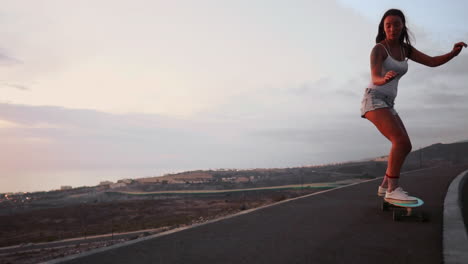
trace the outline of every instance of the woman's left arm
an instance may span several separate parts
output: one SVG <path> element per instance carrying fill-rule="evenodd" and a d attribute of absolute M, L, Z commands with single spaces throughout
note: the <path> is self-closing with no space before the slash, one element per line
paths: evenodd
<path fill-rule="evenodd" d="M 410 47 L 411 51 L 408 53 L 410 54 L 408 58 L 414 61 L 427 66 L 432 67 L 436 67 L 444 64 L 449 61 L 460 53 L 463 47 L 467 48 L 467 44 L 463 42 L 459 42 L 459 43 L 454 44 L 454 47 L 452 51 L 446 54 L 438 56 L 432 57 L 425 54 L 419 51 L 415 48 L 414 47 Z"/>

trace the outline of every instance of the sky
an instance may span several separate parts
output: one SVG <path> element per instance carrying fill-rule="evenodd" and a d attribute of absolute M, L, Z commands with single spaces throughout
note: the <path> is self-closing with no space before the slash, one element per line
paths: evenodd
<path fill-rule="evenodd" d="M 32 1 L 0 0 L 0 192 L 57 190 L 61 185 L 92 186 L 102 181 L 155 176 L 188 170 L 231 168 L 241 169 L 294 167 L 360 160 L 388 154 L 391 145 L 359 112 L 363 92 L 370 82 L 369 54 L 374 45 L 379 21 L 388 8 L 399 8 L 405 12 L 416 49 L 432 56 L 447 54 L 458 40 L 468 42 L 468 4 L 464 1 L 359 1 L 355 0 L 319 1 L 241 0 L 236 1 L 194 0 L 153 1 L 147 0 L 50 0 Z M 466 116 L 468 112 L 468 53 L 464 50 L 459 56 L 443 66 L 431 68 L 409 61 L 409 72 L 401 79 L 395 107 L 403 120 L 416 149 L 440 142 L 451 143 L 468 139 Z"/>

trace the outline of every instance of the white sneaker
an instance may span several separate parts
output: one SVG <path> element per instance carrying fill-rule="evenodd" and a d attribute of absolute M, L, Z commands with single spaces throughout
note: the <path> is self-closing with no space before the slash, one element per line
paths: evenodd
<path fill-rule="evenodd" d="M 384 188 L 380 186 L 379 186 L 377 195 L 381 197 L 385 196 L 387 189 L 388 188 Z"/>
<path fill-rule="evenodd" d="M 397 188 L 391 192 L 389 192 L 387 191 L 385 195 L 385 200 L 389 201 L 390 202 L 407 203 L 411 204 L 413 203 L 417 203 L 417 199 L 414 197 L 409 196 L 401 187 L 399 187 Z"/>

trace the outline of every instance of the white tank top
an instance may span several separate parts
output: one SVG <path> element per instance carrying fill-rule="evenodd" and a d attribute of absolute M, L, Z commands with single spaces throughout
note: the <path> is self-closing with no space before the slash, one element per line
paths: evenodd
<path fill-rule="evenodd" d="M 382 85 L 376 85 L 371 81 L 368 88 L 377 90 L 378 91 L 393 98 L 397 97 L 399 79 L 407 72 L 408 66 L 407 59 L 400 61 L 397 60 L 392 57 L 386 47 L 380 43 L 377 43 L 383 46 L 387 53 L 387 57 L 383 62 L 381 75 L 384 76 L 387 72 L 392 70 L 398 73 L 398 74 L 394 79 L 387 83 Z M 401 50 L 402 58 L 403 56 L 403 51 Z"/>

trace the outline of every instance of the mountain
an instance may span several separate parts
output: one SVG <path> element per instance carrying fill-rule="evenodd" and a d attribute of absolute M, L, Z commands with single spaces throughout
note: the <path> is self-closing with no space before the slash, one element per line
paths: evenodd
<path fill-rule="evenodd" d="M 411 169 L 419 167 L 424 167 L 440 165 L 447 164 L 459 164 L 463 163 L 468 162 L 468 141 L 463 141 L 461 142 L 447 144 L 437 143 L 421 149 L 411 152 L 408 156 L 405 163 L 405 169 Z"/>

